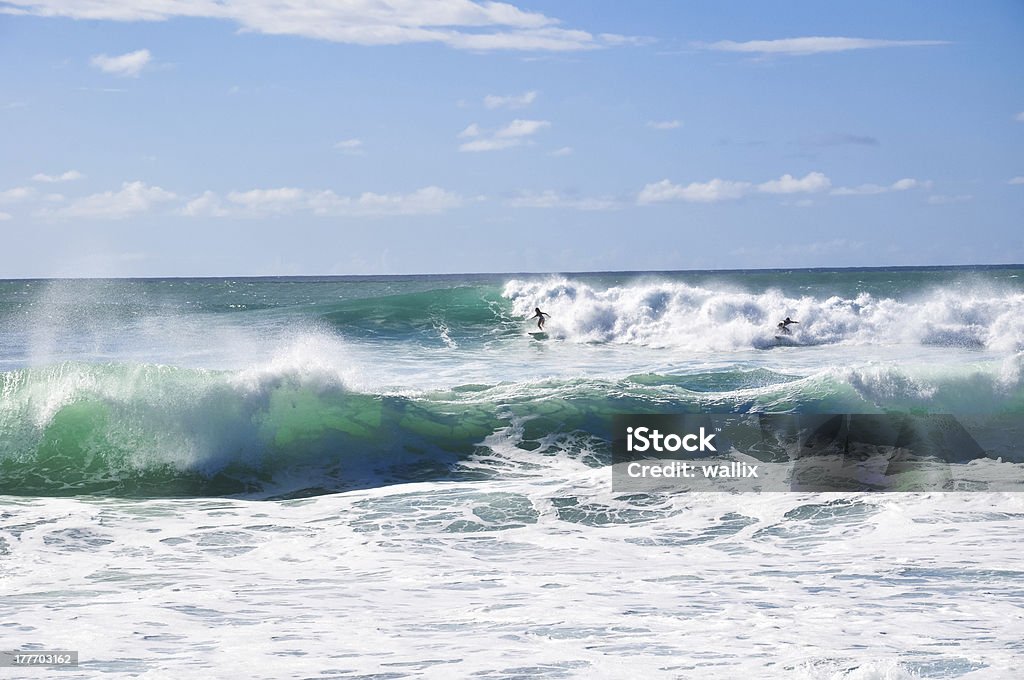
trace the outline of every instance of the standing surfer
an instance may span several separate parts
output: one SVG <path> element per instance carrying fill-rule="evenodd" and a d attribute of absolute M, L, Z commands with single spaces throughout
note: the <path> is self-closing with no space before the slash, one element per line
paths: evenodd
<path fill-rule="evenodd" d="M 531 320 L 535 318 L 539 320 L 537 324 L 539 330 L 543 330 L 545 321 L 545 317 L 550 317 L 550 315 L 543 312 L 542 312 L 539 307 L 535 308 L 535 312 L 534 316 L 527 320 Z"/>

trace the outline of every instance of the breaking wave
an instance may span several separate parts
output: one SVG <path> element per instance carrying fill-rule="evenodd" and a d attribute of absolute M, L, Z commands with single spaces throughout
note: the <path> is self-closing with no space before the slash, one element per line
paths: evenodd
<path fill-rule="evenodd" d="M 885 365 L 826 369 L 809 376 L 788 375 L 764 369 L 733 369 L 675 375 L 639 374 L 617 379 L 555 379 L 462 386 L 416 394 L 358 390 L 348 376 L 350 367 L 298 349 L 274 361 L 245 370 L 225 371 L 146 364 L 95 364 L 72 362 L 0 373 L 0 494 L 170 496 L 253 494 L 317 494 L 346 489 L 474 474 L 463 463 L 488 451 L 488 438 L 516 424 L 524 433 L 518 446 L 539 456 L 568 454 L 548 451 L 549 442 L 566 437 L 583 442 L 567 455 L 585 456 L 596 465 L 607 464 L 611 416 L 623 413 L 750 412 L 922 412 L 974 415 L 977 441 L 993 456 L 1016 457 L 1024 417 L 1024 391 L 1021 378 L 1024 355 L 1015 355 L 995 370 L 912 370 Z"/>
<path fill-rule="evenodd" d="M 852 297 L 831 296 L 823 299 L 809 295 L 794 297 L 773 289 L 760 292 L 715 289 L 678 282 L 649 281 L 600 289 L 565 277 L 536 280 L 510 280 L 504 287 L 503 296 L 512 303 L 514 316 L 530 316 L 536 306 L 552 315 L 546 329 L 552 337 L 580 343 L 614 343 L 683 348 L 695 351 L 721 351 L 777 346 L 775 323 L 787 316 L 799 321 L 788 340 L 801 345 L 850 344 L 912 344 L 975 348 L 1014 353 L 1024 349 L 1024 293 L 954 286 L 938 288 L 911 299 L 880 297 L 864 292 Z"/>

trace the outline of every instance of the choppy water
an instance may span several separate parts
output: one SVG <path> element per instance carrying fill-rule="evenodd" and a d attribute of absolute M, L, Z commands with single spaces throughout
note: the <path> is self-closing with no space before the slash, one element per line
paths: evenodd
<path fill-rule="evenodd" d="M 78 676 L 203 677 L 796 677 L 800 678 L 1015 677 L 1022 657 L 1019 541 L 1024 503 L 1015 493 L 859 494 L 614 494 L 610 482 L 609 419 L 617 413 L 740 412 L 954 413 L 989 456 L 981 476 L 1020 475 L 1024 464 L 1024 285 L 1019 268 L 870 270 L 620 275 L 0 282 L 0 495 L 0 582 L 5 587 L 4 646 L 78 649 L 83 661 Z M 551 314 L 545 341 L 530 337 L 527 317 L 537 305 Z M 790 341 L 777 341 L 775 323 L 786 315 L 800 321 Z"/>

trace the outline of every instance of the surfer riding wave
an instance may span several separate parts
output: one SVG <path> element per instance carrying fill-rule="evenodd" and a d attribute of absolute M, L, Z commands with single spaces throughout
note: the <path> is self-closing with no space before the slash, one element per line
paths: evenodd
<path fill-rule="evenodd" d="M 800 322 L 793 320 L 788 316 L 785 319 L 777 324 L 777 329 L 783 334 L 788 335 L 792 333 L 788 327 L 791 324 L 795 324 Z"/>
<path fill-rule="evenodd" d="M 550 317 L 550 314 L 545 313 L 540 310 L 539 307 L 536 307 L 534 316 L 531 317 L 527 320 L 531 320 L 535 318 L 538 319 L 537 326 L 539 330 L 543 330 L 545 321 L 545 317 Z"/>

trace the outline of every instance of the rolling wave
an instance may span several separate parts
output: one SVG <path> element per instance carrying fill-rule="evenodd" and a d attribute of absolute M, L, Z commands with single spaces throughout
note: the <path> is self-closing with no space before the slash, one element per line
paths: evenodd
<path fill-rule="evenodd" d="M 295 357 L 240 371 L 223 371 L 144 364 L 95 364 L 72 362 L 0 373 L 0 494 L 43 495 L 193 496 L 244 494 L 312 494 L 401 482 L 479 474 L 463 463 L 488 451 L 488 438 L 516 423 L 523 436 L 516 446 L 537 455 L 585 455 L 598 465 L 607 464 L 611 416 L 624 413 L 748 412 L 945 412 L 974 416 L 977 439 L 990 454 L 1015 457 L 1024 413 L 1023 354 L 1008 359 L 998 370 L 912 370 L 885 365 L 827 369 L 805 377 L 740 368 L 681 375 L 639 374 L 619 379 L 555 379 L 463 386 L 417 394 L 358 391 L 349 386 L 346 369 L 314 357 Z M 567 437 L 583 444 L 555 450 L 550 443 Z"/>

